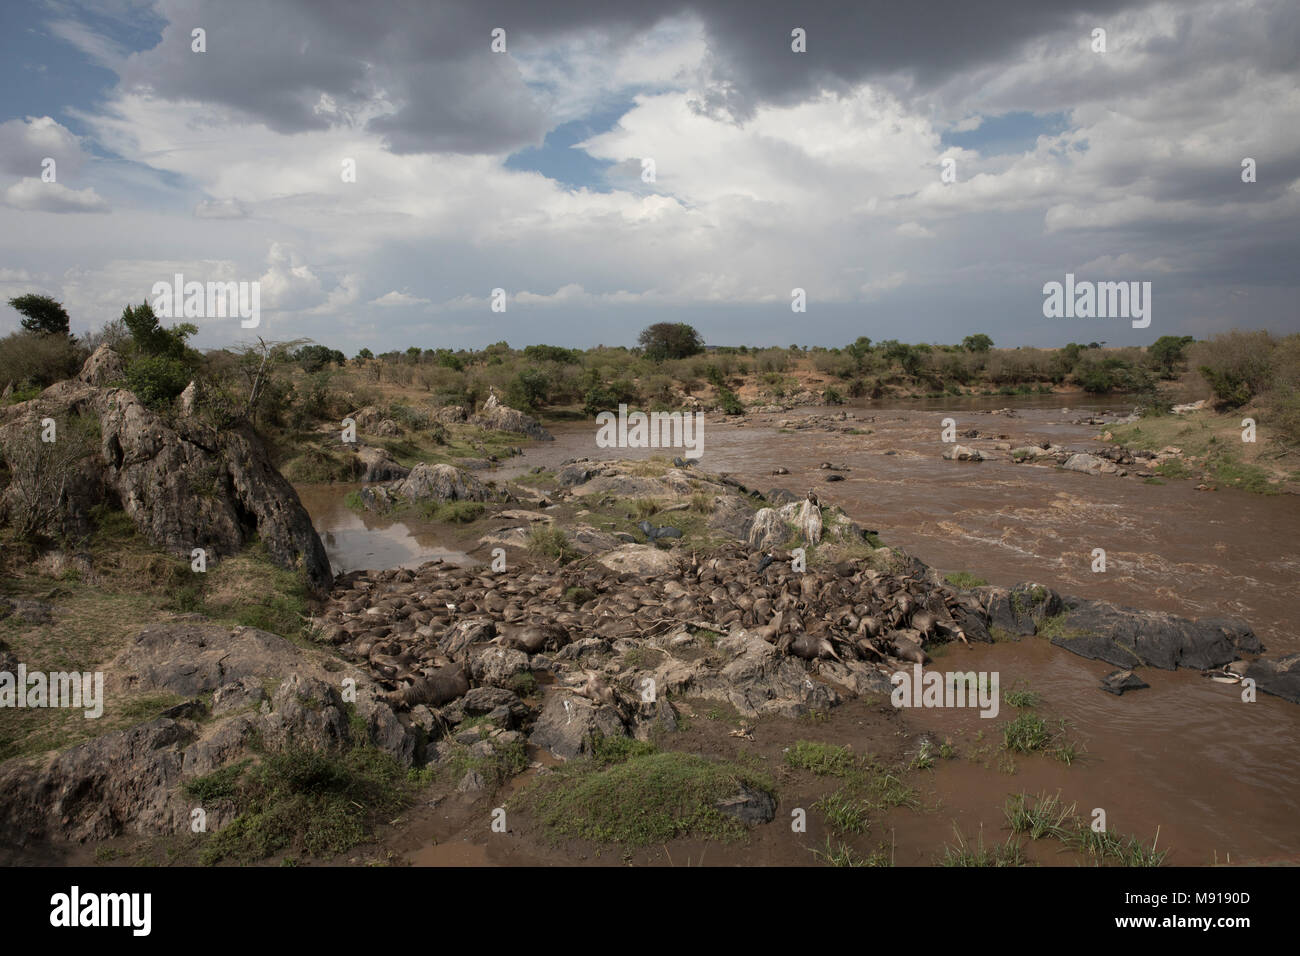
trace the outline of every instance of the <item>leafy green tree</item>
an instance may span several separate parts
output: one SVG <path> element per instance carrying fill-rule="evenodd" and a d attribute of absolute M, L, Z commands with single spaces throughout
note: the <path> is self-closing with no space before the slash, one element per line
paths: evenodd
<path fill-rule="evenodd" d="M 860 372 L 864 369 L 872 351 L 872 340 L 866 336 L 860 336 L 852 344 L 845 347 L 845 351 L 853 358 L 856 370 Z"/>
<path fill-rule="evenodd" d="M 1164 378 L 1171 378 L 1175 377 L 1177 367 L 1184 361 L 1187 346 L 1196 340 L 1191 336 L 1180 336 L 1162 335 L 1148 349 L 1148 354 L 1154 364 Z"/>
<path fill-rule="evenodd" d="M 361 359 L 372 359 L 374 356 L 371 350 L 367 348 L 363 348 L 358 351 L 356 358 Z"/>
<path fill-rule="evenodd" d="M 698 331 L 688 324 L 660 322 L 648 327 L 641 332 L 638 341 L 648 359 L 658 362 L 671 359 L 685 358 L 703 352 L 704 342 Z"/>
<path fill-rule="evenodd" d="M 24 316 L 21 322 L 22 328 L 29 332 L 45 334 L 69 334 L 70 322 L 68 314 L 59 302 L 48 296 L 33 294 L 27 294 L 9 299 L 9 305 Z"/>
<path fill-rule="evenodd" d="M 962 346 L 967 352 L 980 353 L 987 352 L 993 347 L 994 343 L 991 337 L 983 333 L 977 333 L 964 338 L 962 342 Z"/>
<path fill-rule="evenodd" d="M 165 357 L 183 360 L 192 358 L 186 344 L 187 339 L 198 332 L 197 326 L 191 323 L 181 323 L 167 329 L 161 326 L 152 308 L 146 301 L 137 307 L 128 306 L 123 309 L 122 320 L 130 333 L 132 341 L 143 355 Z"/>

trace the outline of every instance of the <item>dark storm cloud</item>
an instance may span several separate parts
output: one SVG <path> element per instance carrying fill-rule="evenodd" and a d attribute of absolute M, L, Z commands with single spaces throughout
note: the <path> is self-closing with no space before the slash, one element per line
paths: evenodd
<path fill-rule="evenodd" d="M 396 110 L 369 123 L 398 152 L 444 151 L 500 153 L 539 143 L 552 124 L 544 103 L 536 101 L 510 58 L 489 54 L 490 30 L 504 27 L 511 49 L 537 50 L 550 39 L 591 28 L 625 40 L 676 14 L 691 10 L 704 21 L 723 94 L 714 99 L 742 118 L 762 101 L 787 102 L 807 96 L 823 86 L 844 87 L 870 76 L 896 76 L 914 87 L 929 87 L 966 69 L 1008 57 L 1026 40 L 1075 21 L 1081 13 L 1099 17 L 1143 0 L 1092 0 L 1084 4 L 1045 4 L 1038 0 L 1001 0 L 995 3 L 832 2 L 801 4 L 746 0 L 693 0 L 671 4 L 559 2 L 451 0 L 435 3 L 359 3 L 354 0 L 159 0 L 158 11 L 168 22 L 158 46 L 130 57 L 122 79 L 162 97 L 224 104 L 289 134 L 355 120 L 358 112 L 383 100 Z M 808 54 L 797 57 L 790 52 L 790 30 L 797 25 L 808 32 Z M 207 53 L 191 52 L 191 29 L 207 30 Z M 335 111 L 320 109 L 322 93 L 334 101 Z"/>

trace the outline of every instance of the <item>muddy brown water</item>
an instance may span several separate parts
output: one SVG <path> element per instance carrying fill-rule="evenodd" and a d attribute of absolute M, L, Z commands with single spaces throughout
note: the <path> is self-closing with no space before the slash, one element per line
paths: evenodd
<path fill-rule="evenodd" d="M 1258 496 L 1231 489 L 1200 493 L 1192 480 L 1149 485 L 1138 479 L 1073 474 L 1051 467 L 1014 464 L 984 441 L 971 442 L 1001 459 L 975 463 L 942 462 L 941 420 L 951 416 L 959 429 L 1007 435 L 1013 446 L 1043 439 L 1088 451 L 1104 426 L 1073 424 L 1080 417 L 1131 409 L 1128 401 L 1038 396 L 952 399 L 798 410 L 706 423 L 702 469 L 729 473 L 752 488 L 815 489 L 823 503 L 839 505 L 855 520 L 942 571 L 966 570 L 1000 585 L 1032 579 L 1067 593 L 1194 617 L 1233 615 L 1249 621 L 1273 656 L 1300 650 L 1294 607 L 1300 595 L 1300 503 L 1293 495 Z M 1029 637 L 1018 643 L 945 650 L 932 668 L 999 672 L 1002 690 L 1024 684 L 1042 696 L 1039 713 L 1067 720 L 1068 736 L 1084 747 L 1082 759 L 1071 766 L 1039 756 L 1017 758 L 1013 774 L 996 753 L 1003 727 L 1017 712 L 1004 702 L 997 719 L 981 719 L 975 710 L 910 709 L 909 727 L 952 740 L 963 759 L 937 762 L 932 779 L 941 815 L 892 813 L 900 864 L 930 862 L 935 841 L 949 839 L 952 821 L 971 837 L 982 823 L 988 840 L 1003 840 L 1001 807 L 1010 792 L 1058 792 L 1088 820 L 1094 808 L 1104 808 L 1110 828 L 1140 838 L 1174 850 L 1170 863 L 1300 861 L 1300 707 L 1262 694 L 1256 703 L 1241 703 L 1239 687 L 1209 681 L 1192 672 L 1141 671 L 1151 688 L 1118 698 L 1098 690 L 1097 680 L 1111 669 Z M 341 503 L 351 485 L 299 488 L 337 570 L 419 564 L 436 556 L 466 564 L 475 560 L 428 525 L 356 515 Z M 674 451 L 597 448 L 591 423 L 562 423 L 550 428 L 557 441 L 535 444 L 492 474 L 499 480 L 521 477 L 532 467 L 553 468 L 567 458 L 642 458 Z M 778 425 L 846 411 L 865 434 Z M 822 461 L 849 468 L 843 482 L 825 483 Z M 1092 572 L 1094 548 L 1106 549 L 1107 572 Z M 459 862 L 457 851 L 447 849 L 421 862 Z"/>

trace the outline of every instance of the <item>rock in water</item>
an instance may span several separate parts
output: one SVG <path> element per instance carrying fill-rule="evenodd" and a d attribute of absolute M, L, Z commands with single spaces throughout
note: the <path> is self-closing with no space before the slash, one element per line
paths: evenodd
<path fill-rule="evenodd" d="M 1145 682 L 1130 670 L 1117 670 L 1106 675 L 1101 682 L 1101 689 L 1118 696 L 1126 691 L 1149 688 L 1150 685 Z"/>
<path fill-rule="evenodd" d="M 553 440 L 553 436 L 543 428 L 537 420 L 517 410 L 502 404 L 493 393 L 478 413 L 471 418 L 472 423 L 490 429 L 520 433 L 539 440 Z"/>

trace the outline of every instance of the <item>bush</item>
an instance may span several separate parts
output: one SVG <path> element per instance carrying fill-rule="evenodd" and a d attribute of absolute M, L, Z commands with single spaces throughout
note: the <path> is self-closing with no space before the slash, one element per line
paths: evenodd
<path fill-rule="evenodd" d="M 26 332 L 15 332 L 0 340 L 0 389 L 11 383 L 18 389 L 31 386 L 41 389 L 75 375 L 84 361 L 85 352 L 66 336 Z"/>
<path fill-rule="evenodd" d="M 743 415 L 745 410 L 743 404 L 733 391 L 724 387 L 718 390 L 718 403 L 721 410 L 728 415 Z"/>
<path fill-rule="evenodd" d="M 55 419 L 55 441 L 42 441 L 43 426 L 34 416 L 25 427 L 12 433 L 0 452 L 9 472 L 9 484 L 5 492 L 9 507 L 9 521 L 19 535 L 25 537 L 51 533 L 59 528 L 65 515 L 69 491 L 77 486 L 82 468 L 99 449 L 99 421 L 93 415 L 68 417 L 60 416 Z"/>
<path fill-rule="evenodd" d="M 1235 330 L 1194 346 L 1191 357 L 1210 387 L 1219 404 L 1229 407 L 1237 407 L 1245 404 L 1268 388 L 1271 383 L 1274 342 L 1268 332 L 1245 332 Z"/>
<path fill-rule="evenodd" d="M 534 410 L 546 403 L 550 384 L 548 376 L 538 368 L 526 367 L 519 371 L 506 388 L 506 401 L 510 406 L 524 410 Z"/>
<path fill-rule="evenodd" d="M 592 417 L 602 411 L 617 411 L 619 404 L 631 404 L 637 397 L 635 388 L 630 382 L 623 380 L 616 380 L 607 384 L 598 384 L 588 388 L 584 397 L 584 413 Z"/>
<path fill-rule="evenodd" d="M 191 379 L 192 372 L 188 364 L 180 359 L 161 355 L 151 355 L 135 359 L 126 370 L 127 387 L 146 405 L 154 409 L 166 408 L 186 388 Z"/>

